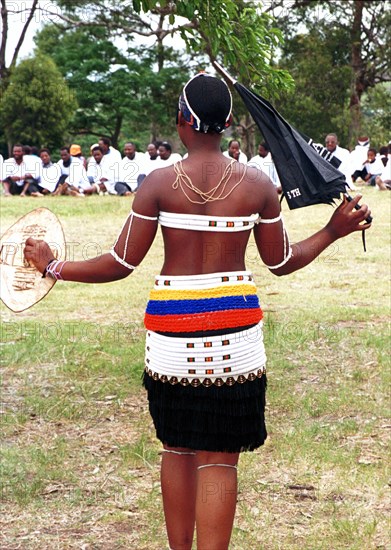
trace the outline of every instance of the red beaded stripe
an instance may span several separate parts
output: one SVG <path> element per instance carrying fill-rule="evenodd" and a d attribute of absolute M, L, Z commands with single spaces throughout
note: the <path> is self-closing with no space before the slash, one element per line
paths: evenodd
<path fill-rule="evenodd" d="M 160 332 L 190 332 L 212 330 L 218 330 L 228 328 L 234 328 L 258 323 L 263 317 L 263 313 L 261 309 L 255 308 L 250 309 L 229 310 L 187 315 L 180 317 L 177 315 L 153 315 L 146 313 L 144 319 L 145 327 L 150 330 Z"/>

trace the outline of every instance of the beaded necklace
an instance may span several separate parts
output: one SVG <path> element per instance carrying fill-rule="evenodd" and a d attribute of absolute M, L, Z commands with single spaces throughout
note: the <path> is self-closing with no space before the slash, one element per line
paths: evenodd
<path fill-rule="evenodd" d="M 226 187 L 233 173 L 236 160 L 233 160 L 225 167 L 223 175 L 215 187 L 208 191 L 203 191 L 195 186 L 192 181 L 183 168 L 181 161 L 177 162 L 173 167 L 176 174 L 176 178 L 171 187 L 176 190 L 176 189 L 180 188 L 190 203 L 199 204 L 203 204 L 214 201 L 223 200 L 228 197 L 243 180 L 247 170 L 247 166 L 245 166 L 242 176 L 238 181 L 229 191 L 225 192 Z M 192 191 L 199 196 L 201 200 L 193 200 L 187 193 L 186 188 Z"/>

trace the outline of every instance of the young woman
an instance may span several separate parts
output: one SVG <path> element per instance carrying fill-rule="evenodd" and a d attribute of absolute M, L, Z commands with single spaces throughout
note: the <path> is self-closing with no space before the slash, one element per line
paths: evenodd
<path fill-rule="evenodd" d="M 304 241 L 291 245 L 282 220 L 279 201 L 272 182 L 261 172 L 224 156 L 220 149 L 221 134 L 230 123 L 232 98 L 225 83 L 202 72 L 187 83 L 180 96 L 177 127 L 180 138 L 188 150 L 188 159 L 151 173 L 138 192 L 129 215 L 112 250 L 93 262 L 56 262 L 49 247 L 42 241 L 27 239 L 25 257 L 45 275 L 65 280 L 94 283 L 112 281 L 124 278 L 134 271 L 148 252 L 160 223 L 164 241 L 164 263 L 152 289 L 145 316 L 146 346 L 144 382 L 157 435 L 163 445 L 161 476 L 164 509 L 170 549 L 191 549 L 195 527 L 198 549 L 221 550 L 228 548 L 234 518 L 237 496 L 237 466 L 240 452 L 261 446 L 266 438 L 264 415 L 266 379 L 265 370 L 266 359 L 262 338 L 262 316 L 252 275 L 245 267 L 245 250 L 252 230 L 262 260 L 275 275 L 285 275 L 306 266 L 329 245 L 339 238 L 370 226 L 364 221 L 370 212 L 366 205 L 355 211 L 360 196 L 339 205 L 325 227 Z"/>

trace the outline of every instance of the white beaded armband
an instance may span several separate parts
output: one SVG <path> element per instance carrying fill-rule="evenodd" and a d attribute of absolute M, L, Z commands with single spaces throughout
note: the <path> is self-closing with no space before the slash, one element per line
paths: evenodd
<path fill-rule="evenodd" d="M 48 276 L 56 280 L 63 280 L 63 278 L 61 274 L 64 266 L 67 262 L 65 261 L 55 260 L 51 260 L 45 269 L 43 275 L 44 279 L 47 275 Z"/>
<path fill-rule="evenodd" d="M 136 266 L 134 266 L 128 263 L 115 252 L 115 251 L 113 247 L 110 251 L 110 253 L 116 261 L 125 267 L 130 270 L 132 270 L 136 269 Z"/>
<path fill-rule="evenodd" d="M 279 221 L 283 221 L 282 219 L 281 212 L 280 215 L 278 217 L 270 219 L 265 219 L 259 218 L 257 222 L 258 223 L 269 224 L 276 223 Z"/>
<path fill-rule="evenodd" d="M 134 266 L 125 261 L 126 256 L 129 238 L 133 220 L 134 216 L 140 219 L 153 221 L 157 221 L 158 217 L 151 217 L 139 214 L 133 211 L 132 210 L 130 214 L 124 224 L 119 235 L 110 252 L 114 259 L 119 263 L 125 267 L 130 270 L 134 270 L 137 266 Z M 118 243 L 120 235 L 121 235 L 128 221 L 129 219 L 129 226 L 127 232 L 124 249 L 122 257 L 118 255 L 115 249 Z"/>
<path fill-rule="evenodd" d="M 284 241 L 283 245 L 284 247 L 284 251 L 286 250 L 287 240 L 287 235 L 283 219 L 281 213 L 278 217 L 270 219 L 263 219 L 259 218 L 258 223 L 269 224 L 276 223 L 281 221 L 283 230 Z M 281 263 L 275 265 L 271 265 L 265 264 L 267 268 L 272 270 L 277 269 L 285 265 L 291 258 L 293 253 L 293 252 L 288 239 L 288 251 Z"/>
<path fill-rule="evenodd" d="M 289 246 L 288 254 L 285 257 L 283 261 L 276 265 L 270 266 L 272 265 L 265 264 L 267 268 L 272 270 L 277 269 L 283 266 L 289 261 L 293 254 L 293 252 L 291 246 Z"/>

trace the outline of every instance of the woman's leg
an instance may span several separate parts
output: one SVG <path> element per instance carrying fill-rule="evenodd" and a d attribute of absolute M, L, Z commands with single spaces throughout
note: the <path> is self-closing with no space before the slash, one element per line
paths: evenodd
<path fill-rule="evenodd" d="M 163 499 L 163 503 L 166 525 L 170 548 L 174 550 L 191 550 L 194 533 L 195 523 L 196 476 L 197 475 L 196 464 L 196 455 L 195 451 L 183 448 L 175 448 L 164 446 L 161 467 L 161 483 Z"/>
<path fill-rule="evenodd" d="M 197 482 L 196 515 L 197 548 L 201 550 L 224 550 L 228 548 L 232 530 L 237 500 L 237 471 L 238 453 L 216 453 L 197 451 Z"/>

